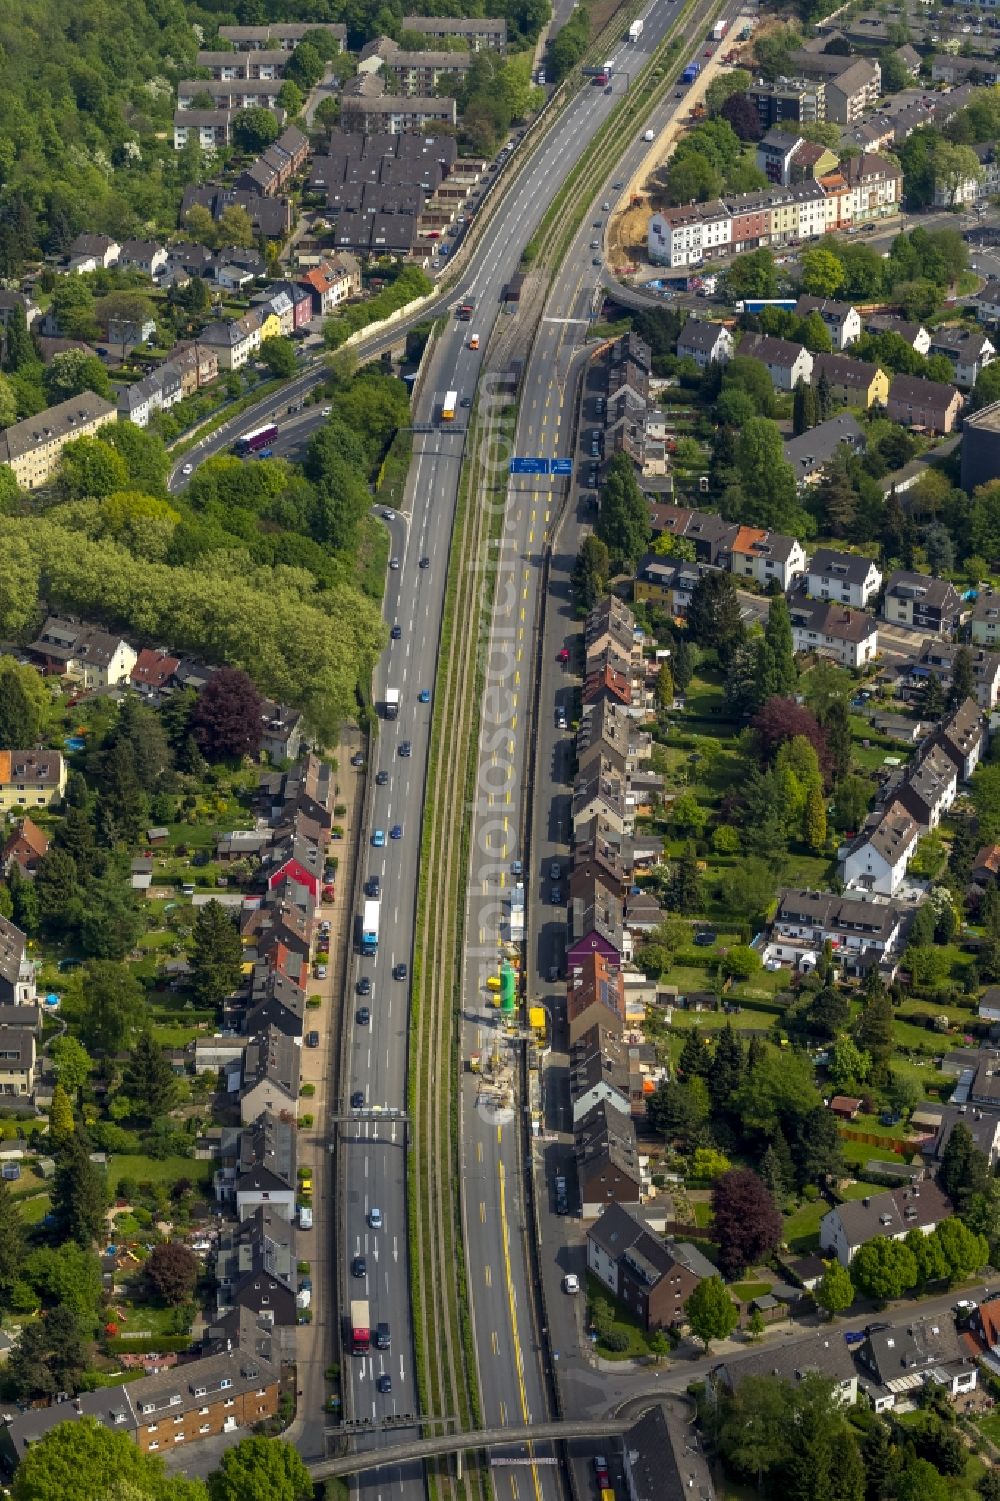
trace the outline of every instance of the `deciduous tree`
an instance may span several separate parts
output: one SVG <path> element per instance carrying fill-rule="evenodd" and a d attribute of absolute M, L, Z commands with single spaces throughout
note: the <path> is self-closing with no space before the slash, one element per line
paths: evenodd
<path fill-rule="evenodd" d="M 154 1295 L 169 1305 L 178 1305 L 189 1299 L 197 1284 L 199 1273 L 199 1264 L 196 1256 L 188 1247 L 179 1242 L 166 1242 L 154 1247 L 143 1266 L 143 1273 Z"/>
<path fill-rule="evenodd" d="M 738 1310 L 721 1279 L 715 1276 L 701 1280 L 684 1305 L 689 1325 L 696 1337 L 702 1340 L 707 1355 L 712 1341 L 727 1338 L 736 1327 L 739 1317 Z"/>
<path fill-rule="evenodd" d="M 913 1254 L 905 1242 L 893 1240 L 886 1236 L 876 1236 L 857 1249 L 851 1263 L 851 1276 L 855 1286 L 862 1295 L 882 1304 L 901 1296 L 917 1282 L 917 1266 Z"/>
<path fill-rule="evenodd" d="M 732 1278 L 771 1253 L 781 1240 L 781 1218 L 771 1194 L 758 1176 L 751 1169 L 735 1169 L 718 1179 L 713 1190 L 712 1201 L 716 1239 L 720 1249 L 719 1262 L 726 1275 Z"/>
<path fill-rule="evenodd" d="M 220 1467 L 211 1474 L 208 1481 L 210 1501 L 312 1501 L 313 1482 L 298 1452 L 282 1440 L 251 1436 L 224 1453 Z"/>
<path fill-rule="evenodd" d="M 201 690 L 191 717 L 192 732 L 202 752 L 209 761 L 230 761 L 257 754 L 260 745 L 262 700 L 254 684 L 246 673 L 234 668 L 223 667 L 217 670 Z"/>
<path fill-rule="evenodd" d="M 814 1295 L 816 1303 L 831 1319 L 845 1311 L 853 1304 L 855 1295 L 854 1287 L 849 1272 L 837 1260 L 828 1262 L 826 1271 L 815 1289 Z"/>

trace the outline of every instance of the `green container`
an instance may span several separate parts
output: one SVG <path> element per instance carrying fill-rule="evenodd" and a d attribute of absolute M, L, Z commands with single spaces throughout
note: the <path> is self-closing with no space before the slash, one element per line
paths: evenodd
<path fill-rule="evenodd" d="M 516 998 L 516 979 L 515 972 L 512 966 L 508 964 L 504 964 L 501 969 L 501 1012 L 506 1015 L 511 1015 L 515 1012 Z"/>

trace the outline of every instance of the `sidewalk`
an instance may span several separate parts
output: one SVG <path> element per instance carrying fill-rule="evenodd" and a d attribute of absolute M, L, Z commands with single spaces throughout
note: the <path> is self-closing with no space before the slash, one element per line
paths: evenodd
<path fill-rule="evenodd" d="M 307 1011 L 304 1031 L 319 1030 L 320 1047 L 302 1049 L 301 1083 L 314 1085 L 315 1095 L 301 1099 L 299 1115 L 312 1114 L 313 1124 L 298 1131 L 298 1165 L 313 1171 L 313 1230 L 297 1232 L 296 1249 L 299 1261 L 309 1261 L 312 1285 L 311 1322 L 299 1327 L 297 1338 L 297 1416 L 285 1436 L 308 1459 L 325 1454 L 325 1401 L 332 1389 L 324 1373 L 335 1357 L 336 1277 L 338 1268 L 336 1203 L 332 1190 L 332 1139 L 328 1123 L 330 1113 L 339 1103 L 332 1093 L 340 1044 L 343 988 L 350 959 L 355 831 L 363 809 L 366 773 L 351 766 L 351 756 L 364 749 L 364 738 L 356 726 L 345 725 L 335 752 L 337 801 L 346 805 L 346 813 L 336 816 L 335 823 L 343 829 L 343 839 L 332 842 L 329 850 L 339 861 L 335 885 L 335 900 L 317 908 L 317 921 L 330 921 L 330 954 L 327 979 L 309 981 L 309 993 L 322 995 L 322 1007 Z"/>

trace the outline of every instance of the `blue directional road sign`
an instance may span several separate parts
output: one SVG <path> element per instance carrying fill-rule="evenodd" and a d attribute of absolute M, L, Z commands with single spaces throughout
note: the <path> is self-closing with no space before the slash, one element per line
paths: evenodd
<path fill-rule="evenodd" d="M 549 471 L 549 461 L 539 457 L 515 457 L 510 461 L 509 473 L 514 474 L 546 475 Z"/>
<path fill-rule="evenodd" d="M 573 461 L 570 459 L 555 459 L 551 461 L 551 473 L 554 475 L 571 475 L 573 470 Z"/>

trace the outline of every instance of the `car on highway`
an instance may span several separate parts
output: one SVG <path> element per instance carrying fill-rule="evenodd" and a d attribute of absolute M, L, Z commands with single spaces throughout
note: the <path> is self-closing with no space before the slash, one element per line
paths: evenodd
<path fill-rule="evenodd" d="M 391 571 L 398 571 L 400 568 L 400 561 L 397 557 L 390 558 L 389 566 Z"/>
<path fill-rule="evenodd" d="M 403 833 L 402 827 L 399 823 L 392 826 L 390 833 L 390 839 L 397 841 L 402 839 Z"/>
<path fill-rule="evenodd" d="M 364 888 L 365 895 L 372 899 L 378 899 L 381 894 L 381 890 L 380 879 L 378 875 L 372 875 L 366 880 Z"/>
<path fill-rule="evenodd" d="M 592 260 L 592 265 L 599 268 L 602 264 L 601 256 L 595 256 Z"/>
<path fill-rule="evenodd" d="M 351 1276 L 359 1279 L 367 1277 L 367 1264 L 366 1257 L 362 1255 L 357 1255 L 352 1259 L 351 1266 Z"/>
<path fill-rule="evenodd" d="M 419 692 L 418 698 L 420 703 L 427 704 L 430 700 L 430 690 L 424 689 Z"/>
<path fill-rule="evenodd" d="M 596 239 L 590 242 L 590 247 L 592 250 L 596 250 L 600 248 L 600 241 Z"/>
<path fill-rule="evenodd" d="M 408 740 L 404 740 L 400 744 L 398 751 L 399 756 L 402 758 L 409 758 L 411 755 L 411 742 Z"/>
<path fill-rule="evenodd" d="M 367 976 L 360 976 L 356 984 L 356 993 L 362 997 L 371 995 L 371 979 Z"/>
<path fill-rule="evenodd" d="M 471 407 L 471 398 L 468 396 L 463 396 L 460 401 L 460 408 L 467 409 Z"/>
<path fill-rule="evenodd" d="M 365 1104 L 365 1095 L 363 1090 L 356 1090 L 351 1093 L 350 1101 L 351 1107 L 358 1109 L 363 1108 Z"/>
<path fill-rule="evenodd" d="M 568 1273 L 564 1275 L 562 1282 L 563 1291 L 568 1294 L 578 1294 L 580 1290 L 580 1285 L 578 1276 L 572 1273 Z"/>
<path fill-rule="evenodd" d="M 392 640 L 396 641 L 401 639 L 401 626 L 397 623 L 392 626 L 390 634 Z"/>
<path fill-rule="evenodd" d="M 377 1391 L 381 1394 L 391 1394 L 392 1390 L 392 1382 L 390 1374 L 382 1374 L 377 1379 L 376 1383 Z"/>
<path fill-rule="evenodd" d="M 381 1209 L 376 1206 L 372 1206 L 369 1212 L 369 1224 L 372 1229 L 381 1229 L 383 1226 L 383 1218 Z"/>
<path fill-rule="evenodd" d="M 429 567 L 430 561 L 429 556 L 424 555 L 419 559 L 419 568 L 425 570 Z"/>
<path fill-rule="evenodd" d="M 371 840 L 373 847 L 380 848 L 384 847 L 386 842 L 385 831 L 381 829 L 374 829 Z"/>
<path fill-rule="evenodd" d="M 389 780 L 389 776 L 388 772 L 384 770 L 380 770 L 375 777 L 376 785 L 386 785 Z"/>
<path fill-rule="evenodd" d="M 594 1466 L 595 1478 L 598 1488 L 603 1490 L 610 1487 L 610 1479 L 607 1458 L 601 1454 L 594 1457 Z"/>
<path fill-rule="evenodd" d="M 193 471 L 193 465 L 190 463 L 186 463 L 182 468 L 182 475 L 190 475 Z"/>
<path fill-rule="evenodd" d="M 319 1047 L 320 1037 L 319 1031 L 312 1030 L 306 1034 L 306 1046 L 313 1049 Z"/>
<path fill-rule="evenodd" d="M 357 1009 L 356 1017 L 357 1023 L 362 1026 L 366 1026 L 370 1025 L 371 1019 L 370 1007 L 363 1006 Z"/>
<path fill-rule="evenodd" d="M 406 963 L 397 963 L 393 968 L 393 978 L 398 981 L 407 979 L 408 968 Z"/>

